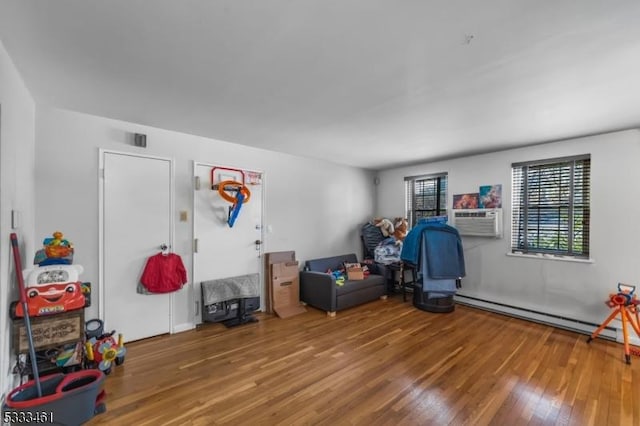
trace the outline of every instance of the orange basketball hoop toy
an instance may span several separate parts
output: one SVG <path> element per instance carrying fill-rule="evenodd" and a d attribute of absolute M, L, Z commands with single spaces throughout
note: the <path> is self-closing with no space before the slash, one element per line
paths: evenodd
<path fill-rule="evenodd" d="M 212 190 L 217 190 L 220 196 L 226 201 L 233 204 L 229 207 L 227 223 L 232 228 L 243 204 L 247 203 L 250 199 L 251 193 L 245 184 L 245 172 L 239 169 L 216 166 L 211 169 L 211 186 Z M 225 170 L 241 176 L 242 181 L 241 182 L 231 179 L 223 180 L 216 184 L 215 183 L 215 170 Z M 222 177 L 219 173 L 219 180 Z"/>
<path fill-rule="evenodd" d="M 227 224 L 232 228 L 243 204 L 247 203 L 250 199 L 251 194 L 249 189 L 242 183 L 231 180 L 221 181 L 218 187 L 218 192 L 223 199 L 233 204 L 229 209 Z M 235 196 L 228 195 L 226 191 L 231 191 L 235 192 Z"/>
<path fill-rule="evenodd" d="M 244 196 L 243 203 L 247 203 L 249 201 L 251 194 L 249 189 L 243 184 L 239 182 L 232 180 L 226 180 L 221 182 L 218 186 L 218 192 L 223 199 L 233 204 L 237 204 L 237 195 L 233 196 L 226 193 L 226 191 L 232 191 L 238 193 L 240 193 Z"/>

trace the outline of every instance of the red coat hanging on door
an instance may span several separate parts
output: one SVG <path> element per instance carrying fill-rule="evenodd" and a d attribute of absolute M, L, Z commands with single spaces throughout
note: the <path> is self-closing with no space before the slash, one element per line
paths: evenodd
<path fill-rule="evenodd" d="M 140 281 L 147 290 L 152 293 L 167 293 L 180 290 L 187 281 L 187 273 L 180 256 L 174 253 L 163 254 L 163 253 L 149 257 L 147 261 L 142 275 Z"/>

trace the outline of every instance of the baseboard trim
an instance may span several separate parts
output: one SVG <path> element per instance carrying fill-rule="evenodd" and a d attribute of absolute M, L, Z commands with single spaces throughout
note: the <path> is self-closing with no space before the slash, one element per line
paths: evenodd
<path fill-rule="evenodd" d="M 592 334 L 601 325 L 589 322 L 530 309 L 465 295 L 463 294 L 455 294 L 455 302 L 493 312 L 552 326 L 588 335 Z M 608 326 L 603 329 L 599 336 L 608 340 L 619 341 L 619 330 L 614 327 Z"/>
<path fill-rule="evenodd" d="M 185 323 L 174 326 L 173 330 L 173 334 L 191 330 L 196 328 L 196 325 L 192 323 Z"/>

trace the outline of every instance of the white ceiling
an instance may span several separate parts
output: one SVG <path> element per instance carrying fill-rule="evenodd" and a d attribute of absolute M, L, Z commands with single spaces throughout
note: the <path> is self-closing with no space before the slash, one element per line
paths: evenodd
<path fill-rule="evenodd" d="M 640 1 L 634 0 L 211 0 L 0 0 L 0 38 L 38 103 L 268 149 L 374 169 L 483 152 L 632 127 L 640 127 Z"/>

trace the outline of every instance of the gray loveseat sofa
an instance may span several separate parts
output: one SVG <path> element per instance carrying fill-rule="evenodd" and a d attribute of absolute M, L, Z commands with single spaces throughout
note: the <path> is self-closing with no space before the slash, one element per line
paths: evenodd
<path fill-rule="evenodd" d="M 338 287 L 334 276 L 325 271 L 330 270 L 338 270 L 345 262 L 350 263 L 358 262 L 356 254 L 351 254 L 310 260 L 306 261 L 304 270 L 300 274 L 300 299 L 306 304 L 326 311 L 328 315 L 334 316 L 337 311 L 375 300 L 379 298 L 386 298 L 386 282 L 385 277 L 381 275 L 371 274 L 363 280 L 345 280 L 344 285 Z"/>

